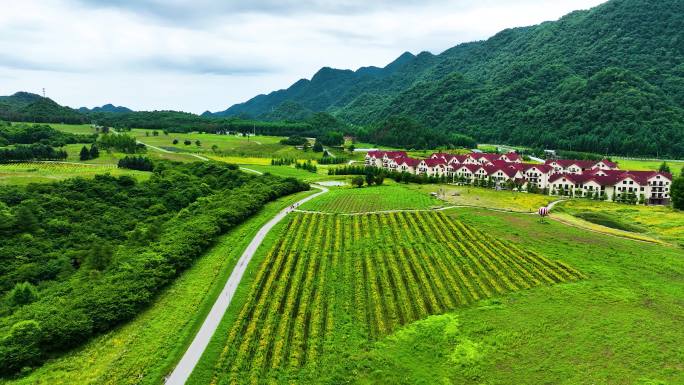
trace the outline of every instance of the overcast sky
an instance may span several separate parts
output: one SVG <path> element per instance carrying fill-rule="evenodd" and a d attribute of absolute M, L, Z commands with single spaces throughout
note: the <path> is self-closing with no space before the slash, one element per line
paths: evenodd
<path fill-rule="evenodd" d="M 485 39 L 502 29 L 556 19 L 573 10 L 590 8 L 606 0 L 248 0 L 109 0 L 0 0 L 0 96 L 23 90 L 39 93 L 44 86 L 47 95 L 60 103 L 74 107 L 108 104 L 124 105 L 137 110 L 172 109 L 200 113 L 206 110 L 217 111 L 257 95 L 286 87 L 301 78 L 310 78 L 321 66 L 355 69 L 361 66 L 384 66 L 405 51 L 438 53 L 461 42 Z"/>

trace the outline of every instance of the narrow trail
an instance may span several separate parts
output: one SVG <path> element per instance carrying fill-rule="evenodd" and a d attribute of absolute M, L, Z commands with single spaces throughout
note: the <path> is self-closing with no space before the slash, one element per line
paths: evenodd
<path fill-rule="evenodd" d="M 284 209 L 263 226 L 259 230 L 247 247 L 236 264 L 221 293 L 216 300 L 207 316 L 192 342 L 172 372 L 165 380 L 165 384 L 172 385 L 180 385 L 185 384 L 204 352 L 230 304 L 237 288 L 252 258 L 270 230 L 290 213 L 294 211 L 291 206 Z M 311 185 L 320 191 L 297 202 L 294 206 L 300 205 L 328 192 L 327 188 L 321 186 Z"/>

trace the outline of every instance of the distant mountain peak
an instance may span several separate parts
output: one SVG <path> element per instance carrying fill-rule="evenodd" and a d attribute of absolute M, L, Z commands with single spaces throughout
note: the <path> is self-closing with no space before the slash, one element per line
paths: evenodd
<path fill-rule="evenodd" d="M 126 113 L 134 111 L 126 107 L 120 106 L 116 106 L 110 103 L 109 103 L 99 107 L 95 107 L 91 109 L 84 107 L 79 108 L 78 111 L 82 113 L 97 113 L 101 112 L 112 113 Z"/>

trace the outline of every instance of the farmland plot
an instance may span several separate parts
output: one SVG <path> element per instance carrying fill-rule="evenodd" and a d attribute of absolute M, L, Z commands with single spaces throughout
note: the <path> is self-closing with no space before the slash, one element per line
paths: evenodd
<path fill-rule="evenodd" d="M 350 335 L 359 335 L 368 342 L 380 339 L 405 324 L 503 293 L 580 279 L 582 274 L 568 265 L 519 248 L 513 244 L 495 239 L 440 212 L 399 212 L 348 216 L 302 213 L 295 215 L 259 267 L 248 299 L 239 311 L 214 370 L 213 383 L 252 383 L 292 381 L 300 368 L 315 369 L 327 355 L 346 342 Z"/>

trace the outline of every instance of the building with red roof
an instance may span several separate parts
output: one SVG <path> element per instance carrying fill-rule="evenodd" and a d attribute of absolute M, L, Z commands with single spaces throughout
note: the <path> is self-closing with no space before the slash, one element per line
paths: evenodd
<path fill-rule="evenodd" d="M 472 183 L 476 180 L 489 180 L 498 186 L 509 186 L 514 185 L 529 191 L 543 191 L 553 195 L 597 198 L 621 201 L 636 201 L 648 204 L 668 204 L 670 199 L 671 174 L 652 171 L 634 171 L 620 170 L 616 163 L 605 159 L 600 161 L 580 160 L 548 160 L 543 164 L 522 163 L 520 156 L 513 152 L 507 154 L 475 153 L 456 155 L 445 153 L 433 153 L 426 159 L 415 159 L 407 156 L 405 151 L 370 151 L 366 157 L 366 165 L 383 168 L 391 171 L 439 177 L 445 177 L 453 183 Z"/>

